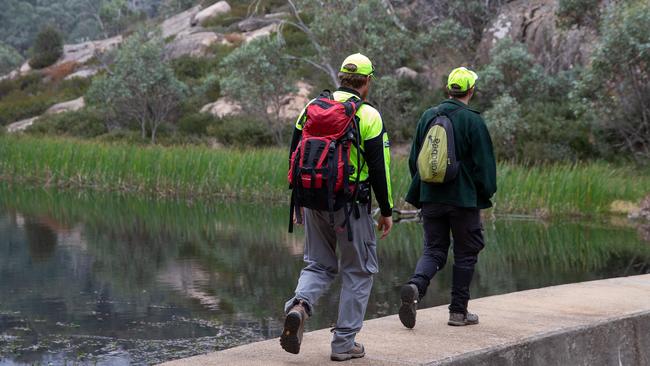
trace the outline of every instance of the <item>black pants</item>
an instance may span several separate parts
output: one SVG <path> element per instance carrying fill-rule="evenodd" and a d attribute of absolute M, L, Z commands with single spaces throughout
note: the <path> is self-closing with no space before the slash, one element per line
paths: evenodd
<path fill-rule="evenodd" d="M 418 288 L 420 297 L 424 296 L 431 280 L 437 272 L 445 266 L 451 241 L 450 232 L 453 237 L 454 264 L 452 286 L 452 299 L 449 308 L 452 313 L 466 313 L 468 301 L 470 297 L 469 289 L 478 255 L 484 246 L 484 242 L 479 208 L 462 208 L 449 205 L 432 203 L 424 203 L 422 209 L 424 236 L 424 248 L 423 253 L 417 264 L 415 272 L 409 282 L 415 284 Z"/>

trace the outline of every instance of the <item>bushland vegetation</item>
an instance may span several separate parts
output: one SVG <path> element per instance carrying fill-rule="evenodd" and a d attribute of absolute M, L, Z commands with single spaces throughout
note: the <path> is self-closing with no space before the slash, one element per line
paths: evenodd
<path fill-rule="evenodd" d="M 90 117 L 87 132 L 81 131 L 82 122 L 62 123 L 62 119 L 74 120 L 85 114 L 76 112 L 66 117 L 44 118 L 28 132 L 97 137 L 104 140 L 136 141 L 135 135 L 164 144 L 194 143 L 232 145 L 274 145 L 287 143 L 292 123 L 278 114 L 281 95 L 292 92 L 298 80 L 312 84 L 314 96 L 321 89 L 335 87 L 338 62 L 347 54 L 361 50 L 375 62 L 376 74 L 370 100 L 381 112 L 393 142 L 406 144 L 412 136 L 415 124 L 421 113 L 444 98 L 444 76 L 452 67 L 462 64 L 475 68 L 481 77 L 473 106 L 484 112 L 500 159 L 519 162 L 575 162 L 591 159 L 647 161 L 650 156 L 650 54 L 647 49 L 650 25 L 650 4 L 641 0 L 600 2 L 581 0 L 559 0 L 557 6 L 557 27 L 565 29 L 589 28 L 598 36 L 588 62 L 563 69 L 542 64 L 525 43 L 506 37 L 493 45 L 486 63 L 476 63 L 476 52 L 486 27 L 502 7 L 513 5 L 506 1 L 446 1 L 394 0 L 344 1 L 268 0 L 231 1 L 232 13 L 209 20 L 204 27 L 229 35 L 232 45 L 215 45 L 202 57 L 185 56 L 172 61 L 161 56 L 166 42 L 156 39 L 155 32 L 135 32 L 114 59 L 131 60 L 130 65 L 114 63 L 95 79 L 88 95 L 91 109 L 103 116 L 112 116 L 100 135 Z M 0 83 L 0 122 L 5 124 L 41 111 L 54 100 L 41 90 L 28 93 L 18 82 Z M 245 44 L 232 33 L 238 20 L 272 11 L 284 11 L 277 34 Z M 158 67 L 144 67 L 141 74 L 161 76 L 156 87 L 136 93 L 123 88 L 114 90 L 114 95 L 97 93 L 136 65 L 147 65 L 148 60 L 156 60 Z M 170 103 L 158 101 L 173 108 L 153 120 L 154 103 L 145 103 L 147 111 L 138 116 L 118 110 L 146 94 L 154 99 L 165 94 L 174 100 Z M 242 114 L 220 118 L 200 112 L 203 106 L 226 96 L 243 107 Z M 194 1 L 168 1 L 148 14 L 158 15 L 165 6 L 170 13 L 180 11 L 198 3 Z M 397 69 L 406 66 L 417 72 L 412 76 L 396 73 Z M 47 87 L 57 96 L 61 87 Z M 23 103 L 22 94 L 34 99 Z M 52 122 L 52 127 L 38 126 Z M 61 27 L 67 40 L 66 27 Z"/>
<path fill-rule="evenodd" d="M 52 26 L 47 26 L 38 33 L 31 52 L 31 57 L 29 63 L 32 68 L 37 69 L 42 69 L 55 63 L 60 58 L 63 53 L 63 38 L 60 32 Z"/>

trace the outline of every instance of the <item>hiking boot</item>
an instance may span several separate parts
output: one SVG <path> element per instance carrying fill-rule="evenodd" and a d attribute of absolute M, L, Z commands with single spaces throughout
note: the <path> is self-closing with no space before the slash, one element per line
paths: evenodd
<path fill-rule="evenodd" d="M 401 296 L 402 304 L 399 310 L 399 318 L 404 326 L 410 329 L 414 327 L 416 322 L 416 315 L 417 305 L 419 298 L 419 292 L 417 286 L 414 284 L 404 284 L 401 289 Z"/>
<path fill-rule="evenodd" d="M 474 314 L 468 312 L 467 314 L 459 313 L 450 313 L 448 325 L 453 326 L 459 326 L 474 325 L 479 323 L 479 319 L 478 315 Z"/>
<path fill-rule="evenodd" d="M 280 338 L 281 345 L 284 350 L 290 353 L 297 354 L 299 353 L 303 335 L 305 321 L 309 318 L 303 301 L 301 300 L 298 304 L 294 305 L 286 315 L 283 332 Z"/>
<path fill-rule="evenodd" d="M 350 350 L 344 353 L 337 353 L 331 352 L 331 361 L 346 361 L 355 358 L 361 358 L 365 356 L 365 350 L 363 345 L 355 342 L 354 347 Z"/>

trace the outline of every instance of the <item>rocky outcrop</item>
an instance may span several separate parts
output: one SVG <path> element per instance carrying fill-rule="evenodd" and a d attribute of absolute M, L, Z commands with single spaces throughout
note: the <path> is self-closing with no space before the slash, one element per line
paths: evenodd
<path fill-rule="evenodd" d="M 84 42 L 78 44 L 64 45 L 64 52 L 62 58 L 57 61 L 56 65 L 70 62 L 74 62 L 78 64 L 83 64 L 89 61 L 97 54 L 103 54 L 118 47 L 123 42 L 123 38 L 120 34 L 119 36 L 101 40 Z"/>
<path fill-rule="evenodd" d="M 638 210 L 636 210 L 628 215 L 629 219 L 640 220 L 645 220 L 650 221 L 650 195 L 648 195 L 640 202 L 638 206 Z"/>
<path fill-rule="evenodd" d="M 303 82 L 299 82 L 295 84 L 297 91 L 282 97 L 279 115 L 281 119 L 291 120 L 296 119 L 303 109 L 310 100 L 310 96 L 313 86 Z M 202 113 L 209 113 L 217 117 L 222 118 L 228 116 L 241 114 L 243 110 L 242 106 L 227 97 L 223 97 L 212 103 L 205 105 L 201 110 Z M 268 113 L 273 113 L 273 110 L 269 109 Z"/>
<path fill-rule="evenodd" d="M 22 131 L 26 129 L 32 125 L 39 117 L 35 117 L 23 120 L 7 125 L 6 130 L 9 133 L 14 133 Z"/>
<path fill-rule="evenodd" d="M 213 103 L 208 104 L 202 107 L 200 111 L 202 113 L 209 113 L 216 117 L 221 118 L 232 115 L 237 115 L 242 113 L 242 107 L 238 103 L 226 97 L 224 97 L 219 99 Z"/>
<path fill-rule="evenodd" d="M 242 34 L 244 38 L 244 42 L 247 43 L 255 39 L 262 37 L 268 37 L 277 31 L 280 25 L 276 24 L 269 24 L 269 25 L 259 29 L 250 32 L 246 32 Z"/>
<path fill-rule="evenodd" d="M 43 115 L 49 115 L 67 112 L 77 111 L 85 107 L 85 101 L 83 97 L 73 100 L 56 104 L 49 108 Z M 38 116 L 12 123 L 7 126 L 7 133 L 14 133 L 26 130 L 26 129 L 34 124 L 41 116 Z"/>
<path fill-rule="evenodd" d="M 210 46 L 219 42 L 227 42 L 222 35 L 219 35 L 213 32 L 199 32 L 182 36 L 176 38 L 165 46 L 165 53 L 167 58 L 174 59 L 186 55 L 197 57 L 205 56 Z"/>
<path fill-rule="evenodd" d="M 161 27 L 162 37 L 166 39 L 170 37 L 175 37 L 181 35 L 190 33 L 192 27 L 193 27 L 192 23 L 194 18 L 199 12 L 202 8 L 200 6 L 196 6 L 181 13 L 175 15 L 163 21 L 160 26 Z"/>
<path fill-rule="evenodd" d="M 201 25 L 206 21 L 221 15 L 229 13 L 231 10 L 231 8 L 227 1 L 220 1 L 200 11 L 192 18 L 191 23 L 192 26 Z"/>
<path fill-rule="evenodd" d="M 85 67 L 80 69 L 65 77 L 65 80 L 69 80 L 75 78 L 87 78 L 91 77 L 95 75 L 99 72 L 99 68 L 95 67 Z"/>
<path fill-rule="evenodd" d="M 415 80 L 418 76 L 418 73 L 414 70 L 410 68 L 406 67 L 401 67 L 396 70 L 395 69 L 395 74 L 398 78 Z"/>
<path fill-rule="evenodd" d="M 286 95 L 282 98 L 279 114 L 281 119 L 291 119 L 289 120 L 297 119 L 299 115 L 310 100 L 310 95 L 313 87 L 303 81 L 296 83 L 297 92 Z"/>
<path fill-rule="evenodd" d="M 285 18 L 289 17 L 289 13 L 284 12 L 277 13 L 267 14 L 261 17 L 250 17 L 243 20 L 237 23 L 237 28 L 242 32 L 249 32 L 268 26 L 268 25 L 277 23 L 281 20 Z"/>
<path fill-rule="evenodd" d="M 44 114 L 55 114 L 67 112 L 76 111 L 81 109 L 85 107 L 85 101 L 83 97 L 73 100 L 56 104 L 48 109 Z"/>
<path fill-rule="evenodd" d="M 31 71 L 32 69 L 28 61 L 25 61 L 20 67 L 1 77 L 0 76 L 0 81 L 5 79 L 12 80 L 25 75 Z"/>
<path fill-rule="evenodd" d="M 556 12 L 558 5 L 558 0 L 516 0 L 503 6 L 498 15 L 490 24 L 484 33 L 478 49 L 477 56 L 479 63 L 489 63 L 489 52 L 498 41 L 507 37 L 525 44 L 535 59 L 547 69 L 553 71 L 570 69 L 576 66 L 588 64 L 597 36 L 596 31 L 592 28 L 575 26 L 570 29 L 558 28 Z"/>

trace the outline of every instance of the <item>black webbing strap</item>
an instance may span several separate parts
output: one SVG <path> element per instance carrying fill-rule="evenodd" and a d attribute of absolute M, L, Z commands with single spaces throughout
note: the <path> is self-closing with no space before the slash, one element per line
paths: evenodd
<path fill-rule="evenodd" d="M 343 225 L 347 227 L 348 235 L 348 240 L 352 242 L 352 232 L 350 222 L 350 213 L 347 208 L 348 204 L 348 199 L 350 195 L 349 178 L 349 168 L 350 170 L 348 155 L 349 144 L 344 143 L 342 147 L 342 153 L 344 158 L 344 172 L 347 172 L 347 176 L 343 176 L 343 191 L 345 202 L 344 208 L 345 218 Z"/>
<path fill-rule="evenodd" d="M 300 150 L 296 154 L 296 159 L 294 160 L 292 186 L 290 202 L 290 210 L 289 225 L 288 232 L 293 234 L 294 222 L 294 212 L 297 216 L 297 221 L 302 223 L 302 216 L 299 208 L 296 204 L 296 195 L 298 184 L 302 184 L 299 181 L 300 177 L 299 164 Z"/>
<path fill-rule="evenodd" d="M 361 157 L 360 153 L 361 149 L 361 142 L 359 126 L 357 117 L 355 115 L 352 122 L 355 133 L 357 160 L 356 168 L 357 168 L 356 174 L 355 185 L 355 192 L 353 198 L 353 204 L 355 211 L 355 218 L 358 219 L 360 218 L 360 214 L 357 202 L 358 195 L 359 189 L 360 177 L 363 167 L 361 164 Z M 362 104 L 355 104 L 357 108 Z M 365 158 L 364 160 L 364 167 L 365 165 Z"/>
<path fill-rule="evenodd" d="M 327 198 L 330 224 L 331 228 L 335 226 L 334 211 L 334 206 L 335 200 L 334 189 L 336 184 L 337 176 L 337 160 L 335 155 L 337 150 L 337 145 L 333 140 L 329 146 L 328 157 L 327 156 L 329 169 L 327 177 L 327 187 L 328 193 Z"/>
<path fill-rule="evenodd" d="M 290 211 L 289 222 L 288 231 L 289 233 L 293 233 L 294 223 L 293 224 L 295 205 L 295 199 L 294 194 L 295 188 L 293 188 L 292 191 L 290 201 Z"/>

